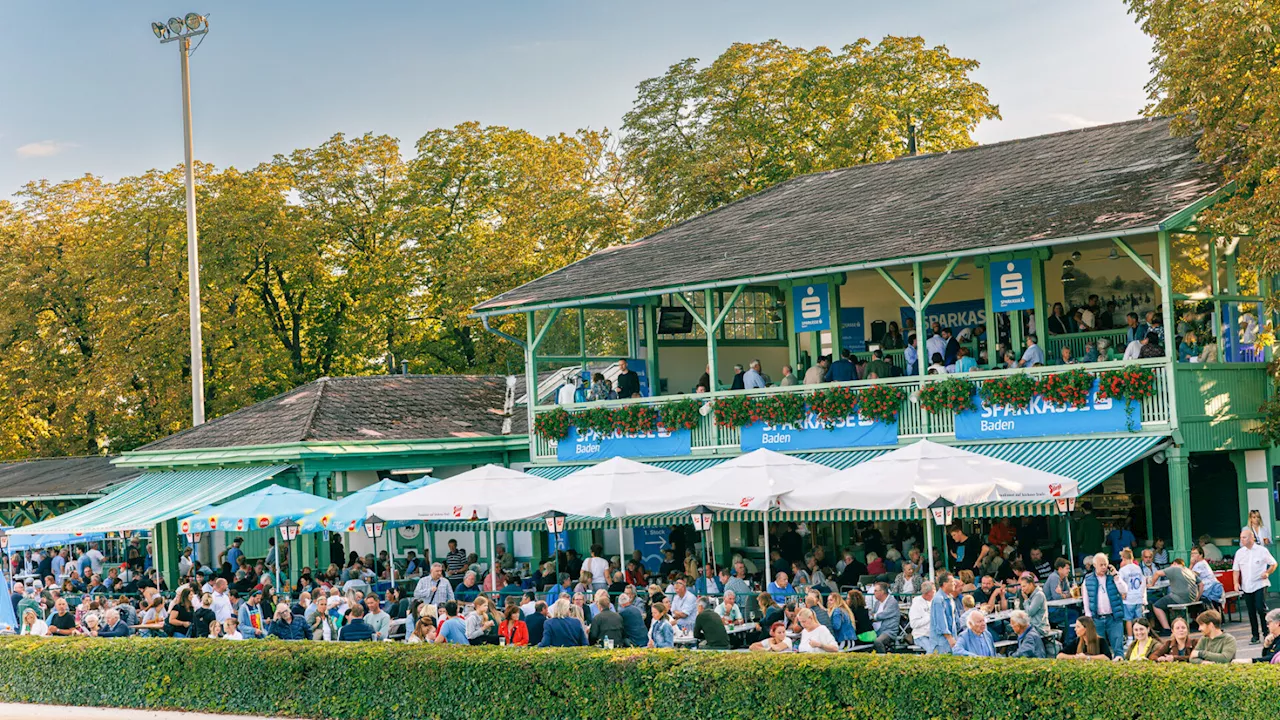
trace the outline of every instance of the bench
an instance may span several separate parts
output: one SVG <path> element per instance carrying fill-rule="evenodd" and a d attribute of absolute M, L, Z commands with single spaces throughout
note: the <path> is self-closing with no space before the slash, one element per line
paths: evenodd
<path fill-rule="evenodd" d="M 1191 611 L 1192 608 L 1197 608 L 1202 611 L 1204 607 L 1204 603 L 1198 600 L 1188 603 L 1170 604 L 1166 607 L 1169 617 L 1170 624 L 1177 615 L 1180 611 L 1190 628 L 1193 624 L 1193 617 Z"/>
<path fill-rule="evenodd" d="M 1018 642 L 1015 640 L 1003 640 L 994 642 L 994 647 L 997 653 L 1001 654 L 1005 654 L 1017 648 Z"/>
<path fill-rule="evenodd" d="M 1240 590 L 1233 590 L 1224 593 L 1222 600 L 1222 610 L 1225 621 L 1231 620 L 1231 616 L 1233 608 L 1240 621 L 1243 621 L 1243 614 L 1239 606 L 1238 599 L 1244 595 Z"/>
<path fill-rule="evenodd" d="M 841 652 L 870 652 L 874 650 L 874 644 L 858 644 L 841 645 Z"/>
<path fill-rule="evenodd" d="M 389 628 L 387 639 L 391 641 L 403 641 L 408 633 L 406 619 L 402 618 L 391 621 Z"/>

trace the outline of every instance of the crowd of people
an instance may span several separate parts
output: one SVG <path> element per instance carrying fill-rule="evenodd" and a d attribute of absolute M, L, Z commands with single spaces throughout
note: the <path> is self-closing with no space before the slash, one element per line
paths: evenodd
<path fill-rule="evenodd" d="M 1102 542 L 1109 550 L 1083 556 L 1080 569 L 1045 549 L 1030 521 L 1016 527 L 1002 518 L 981 532 L 958 524 L 950 528 L 948 550 L 934 549 L 938 575 L 929 578 L 918 524 L 857 524 L 853 542 L 830 557 L 821 543 L 807 543 L 803 524 L 780 524 L 771 540 L 770 579 L 757 562 L 738 553 L 722 568 L 700 561 L 694 533 L 674 528 L 664 562 L 652 572 L 637 552 L 625 561 L 606 557 L 598 544 L 584 558 L 571 549 L 523 574 L 514 557 L 499 544 L 490 568 L 450 541 L 445 556 L 432 562 L 407 552 L 396 583 L 387 582 L 389 557 L 351 554 L 316 577 L 305 567 L 293 597 L 279 594 L 266 560 L 251 561 L 234 542 L 215 571 L 192 561 L 189 574 L 173 594 L 165 593 L 141 550 L 111 569 L 93 544 L 78 550 L 73 563 L 67 551 L 26 555 L 18 566 L 48 573 L 44 579 L 17 580 L 11 597 L 22 634 L 38 636 L 153 637 L 304 641 L 393 641 L 409 643 L 559 647 L 740 649 L 761 652 L 898 652 L 1091 660 L 1229 662 L 1237 657 L 1236 639 L 1222 630 L 1223 591 L 1205 556 L 1222 554 L 1211 542 L 1193 549 L 1189 562 L 1171 557 L 1162 546 L 1141 547 L 1122 523 L 1100 540 L 1085 521 L 1083 545 Z M 1264 661 L 1280 661 L 1280 611 L 1266 609 L 1266 590 L 1276 566 L 1261 519 L 1250 518 L 1234 556 L 1234 579 Z"/>

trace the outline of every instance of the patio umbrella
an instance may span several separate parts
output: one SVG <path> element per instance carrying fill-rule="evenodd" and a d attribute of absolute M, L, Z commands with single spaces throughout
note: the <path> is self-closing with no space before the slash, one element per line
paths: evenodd
<path fill-rule="evenodd" d="M 389 521 L 425 521 L 483 519 L 489 519 L 489 553 L 491 562 L 494 554 L 494 531 L 490 508 L 493 503 L 506 498 L 523 496 L 551 482 L 548 480 L 494 464 L 488 464 L 445 479 L 434 480 L 421 487 L 369 506 L 368 512 Z"/>
<path fill-rule="evenodd" d="M 297 521 L 330 502 L 326 498 L 274 484 L 267 487 L 222 504 L 206 508 L 207 512 L 181 520 L 179 526 L 189 528 L 183 532 L 207 532 L 216 530 L 226 532 L 241 532 L 249 530 L 273 528 L 287 520 Z M 279 560 L 280 552 L 277 544 L 276 557 L 276 583 L 282 585 Z"/>

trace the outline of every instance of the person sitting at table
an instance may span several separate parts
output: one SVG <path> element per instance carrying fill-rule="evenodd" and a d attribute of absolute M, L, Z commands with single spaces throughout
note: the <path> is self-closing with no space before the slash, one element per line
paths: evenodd
<path fill-rule="evenodd" d="M 855 634 L 858 641 L 864 643 L 871 643 L 875 641 L 877 635 L 866 602 L 864 594 L 858 590 L 854 589 L 849 591 L 846 599 L 854 620 Z"/>
<path fill-rule="evenodd" d="M 1029 614 L 1023 610 L 1015 610 L 1010 613 L 1009 623 L 1017 639 L 1017 646 L 1011 657 L 1044 659 L 1046 655 L 1043 636 L 1033 624 Z"/>
<path fill-rule="evenodd" d="M 487 596 L 481 595 L 475 598 L 472 612 L 466 615 L 466 632 L 469 642 L 473 645 L 485 644 L 490 645 L 498 645 L 498 627 L 501 619 L 492 608 L 491 603 Z"/>
<path fill-rule="evenodd" d="M 47 637 L 50 635 L 47 623 L 39 618 L 36 610 L 29 607 L 23 610 L 20 635 L 27 635 L 41 637 Z"/>
<path fill-rule="evenodd" d="M 499 636 L 505 640 L 507 646 L 527 646 L 529 643 L 528 626 L 521 618 L 521 611 L 518 605 L 508 605 L 503 612 L 504 618 L 499 627 Z"/>
<path fill-rule="evenodd" d="M 1133 621 L 1132 626 L 1133 639 L 1123 654 L 1124 661 L 1140 661 L 1153 659 L 1160 644 L 1153 635 L 1152 628 L 1152 622 L 1144 617 Z"/>
<path fill-rule="evenodd" d="M 1159 578 L 1164 577 L 1169 581 L 1167 594 L 1155 601 L 1152 606 L 1156 619 L 1167 635 L 1171 628 L 1166 612 L 1169 606 L 1175 604 L 1186 604 L 1199 600 L 1199 588 L 1200 578 L 1186 566 L 1182 558 L 1174 558 L 1169 566 L 1156 571 L 1148 581 L 1149 586 L 1154 587 Z"/>
<path fill-rule="evenodd" d="M 605 645 L 605 640 L 611 640 L 613 648 L 623 648 L 625 643 L 625 629 L 621 615 L 613 610 L 607 590 L 602 589 L 596 592 L 594 606 L 595 610 L 590 623 L 589 641 L 591 645 L 600 646 Z"/>
<path fill-rule="evenodd" d="M 1221 616 L 1217 611 L 1207 610 L 1197 616 L 1196 621 L 1202 633 L 1202 637 L 1190 654 L 1189 662 L 1193 664 L 1206 663 L 1229 664 L 1233 662 L 1237 653 L 1237 647 L 1235 637 L 1221 630 Z"/>
<path fill-rule="evenodd" d="M 480 593 L 481 589 L 477 582 L 477 577 L 475 571 L 467 571 L 464 576 L 462 581 L 453 591 L 455 598 L 460 602 L 466 603 L 474 601 Z"/>
<path fill-rule="evenodd" d="M 1024 571 L 1019 579 L 1019 596 L 1022 606 L 1030 618 L 1032 624 L 1043 637 L 1049 633 L 1050 627 L 1046 597 L 1036 582 L 1037 577 L 1033 572 Z"/>
<path fill-rule="evenodd" d="M 669 598 L 669 607 L 676 624 L 687 632 L 692 630 L 697 612 L 697 601 L 695 595 L 687 590 L 686 580 L 681 579 L 674 582 L 674 592 Z"/>
<path fill-rule="evenodd" d="M 983 575 L 977 588 L 971 593 L 976 604 L 983 612 L 988 614 L 1007 610 L 1007 603 L 1004 586 L 996 583 L 993 575 Z"/>
<path fill-rule="evenodd" d="M 773 623 L 785 621 L 785 615 L 782 606 L 775 602 L 772 596 L 766 592 L 760 592 L 756 596 L 760 618 L 760 626 L 763 628 L 771 627 Z"/>
<path fill-rule="evenodd" d="M 1171 636 L 1157 647 L 1151 658 L 1161 662 L 1187 662 L 1197 644 L 1197 640 L 1190 637 L 1189 625 L 1186 619 L 1182 617 L 1176 617 L 1171 624 Z"/>
<path fill-rule="evenodd" d="M 731 589 L 725 592 L 722 603 L 716 611 L 725 626 L 734 627 L 743 624 L 744 620 L 741 608 L 736 602 L 736 594 Z"/>
<path fill-rule="evenodd" d="M 995 657 L 994 637 L 987 628 L 986 617 L 980 612 L 976 611 L 969 614 L 965 621 L 966 628 L 960 634 L 952 653 L 959 656 Z"/>
<path fill-rule="evenodd" d="M 796 591 L 788 580 L 787 572 L 779 571 L 776 575 L 774 581 L 769 583 L 766 590 L 773 598 L 779 604 L 785 603 L 788 597 L 796 595 Z"/>
<path fill-rule="evenodd" d="M 406 644 L 427 644 L 436 642 L 436 627 L 435 622 L 432 618 L 424 616 L 418 619 L 413 631 L 405 639 Z"/>
<path fill-rule="evenodd" d="M 886 652 L 898 639 L 900 632 L 901 613 L 898 601 L 889 591 L 888 582 L 876 582 L 871 610 L 873 628 L 876 634 L 874 642 L 877 652 Z"/>
<path fill-rule="evenodd" d="M 842 647 L 852 647 L 856 639 L 856 635 L 852 612 L 844 599 L 837 593 L 829 593 L 827 600 L 827 613 L 830 620 L 830 628 L 837 643 Z"/>
<path fill-rule="evenodd" d="M 866 555 L 866 574 L 878 576 L 885 574 L 887 570 L 883 559 L 876 552 L 868 552 Z"/>
<path fill-rule="evenodd" d="M 561 597 L 553 607 L 551 618 L 544 623 L 543 636 L 537 647 L 569 647 L 588 646 L 588 641 L 582 623 L 572 613 L 572 604 L 568 599 Z"/>
<path fill-rule="evenodd" d="M 891 593 L 896 596 L 918 594 L 923 578 L 917 574 L 918 567 L 913 563 L 908 562 L 903 564 L 902 571 L 893 581 L 891 588 Z"/>
<path fill-rule="evenodd" d="M 711 607 L 711 601 L 706 598 L 699 598 L 697 602 L 698 612 L 694 623 L 693 634 L 695 639 L 702 641 L 702 648 L 709 649 L 728 650 L 730 647 L 725 625 L 721 618 Z"/>
<path fill-rule="evenodd" d="M 1057 659 L 1110 660 L 1112 656 L 1112 651 L 1106 637 L 1099 635 L 1092 617 L 1082 616 L 1075 621 L 1075 639 L 1067 644 L 1062 652 L 1058 653 Z"/>
<path fill-rule="evenodd" d="M 763 639 L 753 644 L 748 648 L 752 651 L 767 652 L 794 652 L 795 650 L 791 642 L 787 637 L 786 625 L 782 622 L 776 622 L 769 626 L 769 634 Z"/>
<path fill-rule="evenodd" d="M 797 620 L 801 629 L 798 651 L 803 653 L 816 652 L 824 652 L 835 653 L 841 649 L 828 628 L 819 623 L 811 609 L 803 608 L 797 614 Z"/>
<path fill-rule="evenodd" d="M 674 625 L 667 611 L 666 604 L 660 601 L 651 603 L 651 622 L 648 632 L 648 648 L 674 648 Z"/>
<path fill-rule="evenodd" d="M 1190 552 L 1190 570 L 1198 577 L 1198 585 L 1201 599 L 1215 606 L 1220 604 L 1224 594 L 1224 586 L 1218 579 L 1199 547 L 1193 547 Z"/>

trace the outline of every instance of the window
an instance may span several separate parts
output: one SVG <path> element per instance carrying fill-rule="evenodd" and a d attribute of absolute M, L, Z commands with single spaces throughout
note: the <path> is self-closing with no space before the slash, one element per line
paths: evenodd
<path fill-rule="evenodd" d="M 782 305 L 776 292 L 771 290 L 746 290 L 738 297 L 722 324 L 717 336 L 718 341 L 749 343 L 780 342 L 785 341 L 782 318 Z M 691 333 L 661 336 L 660 341 L 705 341 L 705 332 L 696 323 Z M 700 317 L 705 317 L 705 292 L 685 293 L 685 298 Z M 717 290 L 712 292 L 713 309 L 718 314 L 723 304 L 732 294 L 733 290 Z M 664 306 L 680 305 L 673 296 L 666 295 L 661 299 Z"/>

